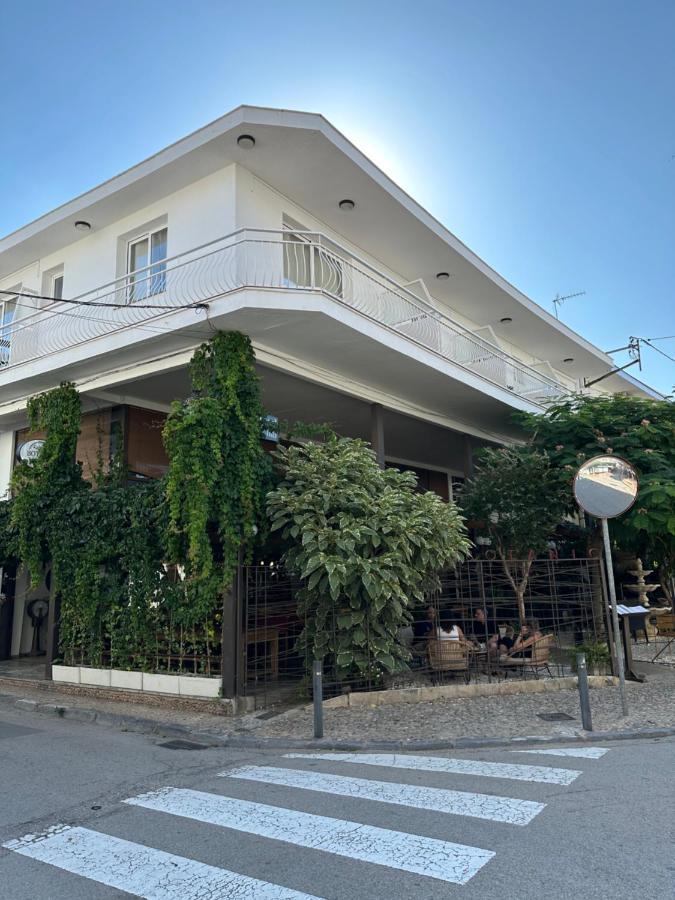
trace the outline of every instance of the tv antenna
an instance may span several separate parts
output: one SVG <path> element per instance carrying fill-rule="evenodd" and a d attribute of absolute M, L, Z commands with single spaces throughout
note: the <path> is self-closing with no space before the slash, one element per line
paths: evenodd
<path fill-rule="evenodd" d="M 577 292 L 566 295 L 562 295 L 557 294 L 553 300 L 554 310 L 556 318 L 559 320 L 559 307 L 566 301 L 570 299 L 578 297 L 586 294 L 585 290 Z"/>

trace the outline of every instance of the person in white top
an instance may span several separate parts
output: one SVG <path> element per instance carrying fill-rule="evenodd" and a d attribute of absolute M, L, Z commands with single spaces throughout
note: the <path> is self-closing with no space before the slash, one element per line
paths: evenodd
<path fill-rule="evenodd" d="M 461 628 L 453 622 L 451 618 L 446 614 L 441 614 L 440 623 L 437 629 L 437 637 L 441 640 L 465 640 L 465 638 Z"/>

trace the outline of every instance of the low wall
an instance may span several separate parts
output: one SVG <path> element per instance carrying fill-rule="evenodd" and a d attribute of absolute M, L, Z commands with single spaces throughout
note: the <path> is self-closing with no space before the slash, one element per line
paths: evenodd
<path fill-rule="evenodd" d="M 368 707 L 425 702 L 443 699 L 454 699 L 487 696 L 554 692 L 577 689 L 577 677 L 571 676 L 552 679 L 542 679 L 467 685 L 447 685 L 365 692 L 354 692 L 341 695 L 324 701 L 324 708 L 354 707 Z M 611 676 L 589 676 L 588 680 L 590 688 L 598 688 L 618 685 L 618 678 Z"/>
<path fill-rule="evenodd" d="M 221 678 L 187 675 L 175 675 L 111 669 L 101 669 L 82 666 L 73 666 L 52 665 L 52 681 L 59 683 L 88 686 L 100 688 L 110 688 L 141 693 L 156 693 L 191 698 L 216 698 L 220 696 Z"/>

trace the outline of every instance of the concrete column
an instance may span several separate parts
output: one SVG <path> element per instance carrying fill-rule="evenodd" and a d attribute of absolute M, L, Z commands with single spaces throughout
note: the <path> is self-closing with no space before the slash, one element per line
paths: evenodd
<path fill-rule="evenodd" d="M 371 446 L 376 456 L 378 464 L 383 470 L 385 467 L 385 454 L 384 435 L 383 412 L 383 406 L 377 402 L 371 405 Z"/>
<path fill-rule="evenodd" d="M 9 487 L 13 469 L 14 439 L 14 431 L 4 431 L 0 433 L 0 500 L 7 499 Z"/>
<path fill-rule="evenodd" d="M 474 474 L 473 444 L 471 436 L 467 434 L 463 434 L 464 454 L 464 472 L 465 478 L 469 478 Z"/>

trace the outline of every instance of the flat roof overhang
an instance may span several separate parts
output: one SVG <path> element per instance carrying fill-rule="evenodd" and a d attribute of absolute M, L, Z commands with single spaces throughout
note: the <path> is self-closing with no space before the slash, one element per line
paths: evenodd
<path fill-rule="evenodd" d="M 572 378 L 595 378 L 613 369 L 613 359 L 560 322 L 499 275 L 382 172 L 320 114 L 241 106 L 128 170 L 0 240 L 0 276 L 7 275 L 81 238 L 73 226 L 78 217 L 92 222 L 94 228 L 103 227 L 232 163 L 239 163 L 351 242 L 367 251 L 409 282 L 421 277 L 433 290 L 435 298 L 481 326 L 489 325 L 506 340 L 525 333 L 535 356 L 556 366 L 569 356 L 575 361 L 564 369 Z M 607 389 L 662 396 L 633 378 L 616 374 L 606 380 Z M 237 135 L 252 131 L 257 142 L 253 150 L 242 150 L 237 144 Z M 338 202 L 347 196 L 356 201 L 356 209 L 347 214 L 339 209 Z M 434 278 L 437 271 L 448 271 L 452 277 L 443 283 Z M 514 320 L 508 331 L 499 322 L 504 316 Z"/>

